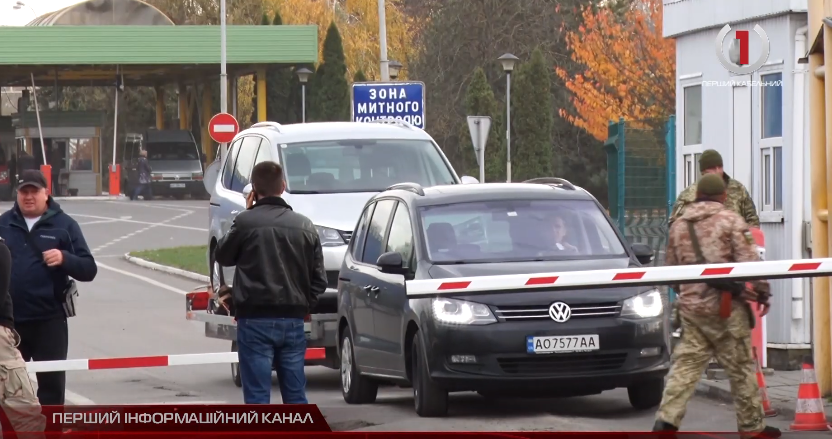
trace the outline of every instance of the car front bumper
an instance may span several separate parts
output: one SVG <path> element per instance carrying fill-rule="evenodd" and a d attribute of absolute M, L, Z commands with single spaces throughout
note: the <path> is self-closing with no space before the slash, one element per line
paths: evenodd
<path fill-rule="evenodd" d="M 566 323 L 556 323 L 552 321 L 501 322 L 483 326 L 450 326 L 434 323 L 430 325 L 428 349 L 430 373 L 432 379 L 450 390 L 466 390 L 554 394 L 590 394 L 627 386 L 635 383 L 662 378 L 667 374 L 670 364 L 667 332 L 664 317 L 649 319 L 631 320 L 611 318 L 574 319 Z M 587 352 L 536 354 L 527 353 L 526 336 L 594 335 L 599 335 L 599 350 Z"/>

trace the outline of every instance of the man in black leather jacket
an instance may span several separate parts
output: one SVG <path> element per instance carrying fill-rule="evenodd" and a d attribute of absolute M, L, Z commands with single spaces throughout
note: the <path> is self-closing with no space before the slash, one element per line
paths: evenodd
<path fill-rule="evenodd" d="M 304 364 L 306 341 L 304 330 L 304 318 L 315 307 L 319 295 L 325 292 L 327 285 L 322 249 L 319 236 L 312 222 L 306 217 L 293 211 L 281 196 L 285 188 L 283 170 L 279 164 L 270 161 L 257 164 L 252 171 L 251 182 L 253 189 L 247 200 L 247 209 L 237 216 L 228 233 L 218 242 L 215 252 L 216 261 L 222 266 L 236 266 L 231 296 L 237 322 L 237 340 L 240 372 L 245 404 L 270 404 L 272 365 L 277 371 L 283 404 L 306 404 Z"/>

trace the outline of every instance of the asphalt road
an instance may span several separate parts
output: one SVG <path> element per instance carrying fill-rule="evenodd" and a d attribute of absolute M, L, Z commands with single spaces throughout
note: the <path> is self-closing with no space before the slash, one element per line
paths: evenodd
<path fill-rule="evenodd" d="M 99 264 L 99 274 L 94 282 L 80 285 L 79 316 L 70 319 L 70 359 L 225 352 L 231 347 L 229 342 L 205 338 L 203 325 L 184 319 L 184 295 L 199 283 L 135 266 L 123 260 L 122 256 L 129 251 L 173 246 L 205 244 L 207 233 L 207 201 L 68 201 L 61 201 L 62 208 L 79 222 Z M 652 427 L 654 411 L 638 412 L 631 408 L 625 390 L 621 389 L 594 396 L 562 399 L 490 400 L 473 393 L 452 395 L 450 418 L 422 419 L 415 415 L 412 405 L 412 390 L 393 387 L 380 389 L 377 403 L 370 406 L 348 406 L 340 395 L 338 371 L 312 366 L 307 371 L 309 401 L 318 405 L 334 430 L 436 431 L 647 431 Z M 231 382 L 229 364 L 68 372 L 68 404 L 242 404 L 242 391 Z M 737 431 L 733 409 L 730 405 L 695 397 L 689 405 L 683 429 L 690 431 Z M 792 419 L 772 418 L 770 423 L 784 430 Z M 280 403 L 279 389 L 274 385 L 272 402 Z M 0 210 L 9 209 L 9 203 L 0 203 Z"/>

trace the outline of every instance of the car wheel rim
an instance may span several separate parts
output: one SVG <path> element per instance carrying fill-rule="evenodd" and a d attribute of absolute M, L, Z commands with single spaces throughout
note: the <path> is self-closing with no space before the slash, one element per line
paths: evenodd
<path fill-rule="evenodd" d="M 341 381 L 343 390 L 345 393 L 349 393 L 351 387 L 352 371 L 352 357 L 351 346 L 349 338 L 344 338 L 341 354 Z"/>

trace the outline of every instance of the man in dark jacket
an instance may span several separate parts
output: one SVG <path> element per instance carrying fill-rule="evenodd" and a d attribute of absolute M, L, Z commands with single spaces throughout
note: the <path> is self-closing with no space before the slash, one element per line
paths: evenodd
<path fill-rule="evenodd" d="M 42 172 L 35 170 L 27 170 L 22 172 L 18 181 L 17 201 L 12 209 L 0 215 L 0 234 L 5 240 L 13 256 L 10 293 L 14 306 L 14 317 L 16 328 L 21 338 L 19 349 L 25 361 L 43 361 L 66 360 L 68 347 L 67 317 L 63 307 L 65 291 L 70 278 L 83 282 L 91 282 L 97 274 L 97 266 L 80 228 L 76 221 L 62 211 L 60 206 L 46 192 L 46 182 Z M 42 405 L 63 405 L 65 396 L 65 372 L 37 373 L 38 387 L 38 397 Z"/>
<path fill-rule="evenodd" d="M 145 200 L 149 200 L 152 199 L 151 175 L 152 169 L 147 158 L 147 151 L 145 150 L 140 151 L 137 166 L 137 183 L 133 192 L 130 196 L 130 200 L 137 200 L 139 195 L 143 195 Z"/>
<path fill-rule="evenodd" d="M 327 285 L 322 249 L 319 236 L 312 222 L 306 217 L 293 211 L 281 196 L 285 188 L 283 170 L 277 163 L 268 161 L 257 164 L 252 170 L 251 181 L 253 189 L 247 200 L 247 209 L 237 216 L 228 233 L 219 241 L 215 250 L 216 261 L 222 266 L 236 266 L 231 296 L 237 321 L 237 340 L 240 372 L 245 404 L 270 404 L 272 366 L 276 366 L 283 404 L 306 404 L 304 364 L 306 345 L 304 318 L 316 305 L 319 295 L 325 292 Z"/>

